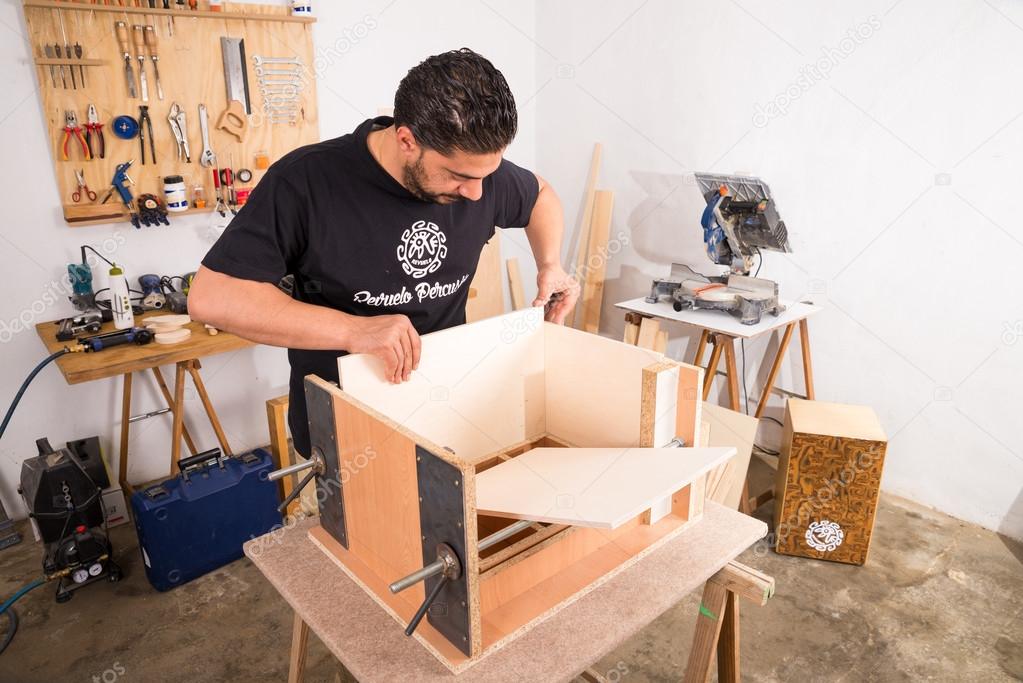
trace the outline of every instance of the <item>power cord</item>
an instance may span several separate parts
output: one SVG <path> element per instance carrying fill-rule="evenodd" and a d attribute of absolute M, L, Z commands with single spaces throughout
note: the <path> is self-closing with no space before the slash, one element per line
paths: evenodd
<path fill-rule="evenodd" d="M 1 439 L 13 415 L 15 409 L 23 396 L 29 385 L 39 372 L 48 364 L 61 356 L 72 352 L 73 348 L 65 347 L 64 348 L 50 355 L 37 365 L 29 374 L 20 387 L 6 413 L 2 423 L 0 423 L 0 437 Z"/>

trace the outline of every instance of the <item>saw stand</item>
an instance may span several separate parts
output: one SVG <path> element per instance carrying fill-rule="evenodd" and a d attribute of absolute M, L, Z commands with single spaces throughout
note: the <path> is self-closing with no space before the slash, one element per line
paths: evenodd
<path fill-rule="evenodd" d="M 772 391 L 813 400 L 815 396 L 807 318 L 822 309 L 812 304 L 790 302 L 780 316 L 765 315 L 760 323 L 755 325 L 742 325 L 734 317 L 717 311 L 705 310 L 692 310 L 674 311 L 670 304 L 660 302 L 652 304 L 640 298 L 616 304 L 616 307 L 626 310 L 624 341 L 664 352 L 667 340 L 667 331 L 661 328 L 660 320 L 678 322 L 698 328 L 700 332 L 692 365 L 702 367 L 708 343 L 713 347 L 705 369 L 702 397 L 704 401 L 708 398 L 723 354 L 725 361 L 725 375 L 730 409 L 742 413 L 740 388 L 741 378 L 736 361 L 735 340 L 755 338 L 781 329 L 781 339 L 775 352 L 754 413 L 755 418 L 762 418 Z M 774 385 L 797 326 L 799 331 L 805 389 L 804 395 L 776 389 Z M 769 489 L 751 498 L 749 494 L 748 475 L 739 507 L 740 511 L 749 514 L 774 498 L 773 490 Z M 770 355 L 769 349 L 763 363 L 768 363 Z"/>

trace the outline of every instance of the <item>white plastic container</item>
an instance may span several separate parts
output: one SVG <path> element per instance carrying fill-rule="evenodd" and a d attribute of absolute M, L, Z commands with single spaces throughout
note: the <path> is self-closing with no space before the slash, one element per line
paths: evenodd
<path fill-rule="evenodd" d="M 185 184 L 182 176 L 166 176 L 164 179 L 164 191 L 166 207 L 169 212 L 183 212 L 188 210 L 189 204 L 186 194 Z"/>
<path fill-rule="evenodd" d="M 110 292 L 110 304 L 116 329 L 126 329 L 134 326 L 134 318 L 127 281 L 121 268 L 115 264 L 109 271 L 110 282 L 109 286 Z"/>

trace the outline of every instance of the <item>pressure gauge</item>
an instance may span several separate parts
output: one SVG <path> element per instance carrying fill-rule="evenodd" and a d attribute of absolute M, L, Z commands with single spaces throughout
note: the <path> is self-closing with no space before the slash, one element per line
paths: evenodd
<path fill-rule="evenodd" d="M 89 577 L 89 571 L 83 568 L 81 568 L 74 571 L 72 575 L 72 578 L 75 583 L 78 584 L 84 583 Z"/>
<path fill-rule="evenodd" d="M 99 575 L 103 572 L 103 567 L 101 563 L 97 562 L 89 567 L 88 571 L 90 575 L 94 577 Z"/>

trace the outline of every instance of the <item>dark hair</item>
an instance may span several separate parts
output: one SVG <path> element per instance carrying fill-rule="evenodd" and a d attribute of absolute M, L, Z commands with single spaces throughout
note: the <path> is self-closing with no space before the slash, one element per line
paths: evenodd
<path fill-rule="evenodd" d="M 394 101 L 394 123 L 396 127 L 404 125 L 411 130 L 419 144 L 443 154 L 449 154 L 456 150 L 477 154 L 499 152 L 510 144 L 517 130 L 517 116 L 514 98 L 504 77 L 490 61 L 468 48 L 462 48 L 430 57 L 410 70 L 399 84 Z"/>

